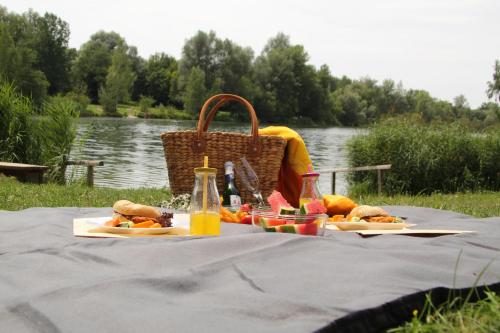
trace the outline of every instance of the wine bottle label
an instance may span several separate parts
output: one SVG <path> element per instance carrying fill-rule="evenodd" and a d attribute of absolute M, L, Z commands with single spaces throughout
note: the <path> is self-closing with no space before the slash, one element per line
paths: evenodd
<path fill-rule="evenodd" d="M 241 205 L 241 197 L 238 195 L 230 195 L 230 204 L 232 208 L 239 208 Z"/>

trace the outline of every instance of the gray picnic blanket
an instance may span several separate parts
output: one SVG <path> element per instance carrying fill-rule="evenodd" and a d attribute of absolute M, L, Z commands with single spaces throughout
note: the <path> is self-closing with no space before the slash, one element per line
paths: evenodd
<path fill-rule="evenodd" d="M 443 300 L 451 291 L 465 291 L 477 285 L 500 291 L 500 217 L 480 219 L 447 211 L 417 207 L 386 206 L 386 210 L 395 215 L 405 216 L 419 227 L 474 230 L 478 233 L 427 238 L 393 235 L 386 235 L 364 238 L 355 233 L 329 231 L 324 237 L 315 237 L 276 233 L 254 233 L 249 225 L 223 224 L 221 237 L 207 238 L 171 238 L 99 239 L 74 237 L 71 231 L 73 218 L 110 215 L 111 208 L 32 208 L 17 212 L 0 211 L 0 327 L 3 332 L 294 332 L 331 331 L 351 332 L 377 331 L 396 326 L 412 315 L 413 310 L 422 306 L 427 292 L 432 291 Z"/>

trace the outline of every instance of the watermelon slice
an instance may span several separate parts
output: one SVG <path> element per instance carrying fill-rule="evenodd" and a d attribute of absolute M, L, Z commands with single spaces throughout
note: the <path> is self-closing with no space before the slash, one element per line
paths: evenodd
<path fill-rule="evenodd" d="M 318 231 L 318 224 L 314 223 L 310 223 L 306 224 L 299 224 L 295 225 L 297 230 L 297 233 L 304 235 L 317 235 Z"/>
<path fill-rule="evenodd" d="M 323 204 L 323 202 L 317 199 L 314 199 L 314 200 L 301 206 L 300 211 L 300 213 L 304 215 L 313 214 L 321 214 L 326 213 L 327 210 Z"/>
<path fill-rule="evenodd" d="M 267 198 L 268 203 L 270 204 L 271 208 L 275 213 L 283 215 L 291 214 L 295 214 L 295 210 L 286 200 L 282 195 L 281 193 L 277 191 L 273 191 L 271 195 Z"/>
<path fill-rule="evenodd" d="M 263 229 L 267 232 L 275 232 L 292 233 L 304 235 L 317 235 L 318 231 L 318 225 L 315 223 L 309 223 L 307 224 L 291 224 L 281 225 L 266 227 Z"/>
<path fill-rule="evenodd" d="M 278 226 L 286 224 L 287 222 L 286 220 L 282 219 L 267 218 L 261 217 L 260 220 L 260 225 L 264 228 Z"/>
<path fill-rule="evenodd" d="M 296 226 L 298 225 L 290 224 L 288 225 L 284 225 L 280 226 L 280 232 L 287 233 L 297 233 Z"/>
<path fill-rule="evenodd" d="M 279 214 L 282 215 L 295 215 L 295 208 L 286 206 L 281 206 L 280 204 L 279 209 Z"/>

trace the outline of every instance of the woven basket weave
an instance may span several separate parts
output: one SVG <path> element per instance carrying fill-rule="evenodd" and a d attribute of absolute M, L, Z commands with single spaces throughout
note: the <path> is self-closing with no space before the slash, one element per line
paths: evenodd
<path fill-rule="evenodd" d="M 238 162 L 241 157 L 245 156 L 259 178 L 260 189 L 265 199 L 276 187 L 278 182 L 278 176 L 285 150 L 286 142 L 282 137 L 258 135 L 258 122 L 255 111 L 250 103 L 240 96 L 228 94 L 220 94 L 211 97 L 202 105 L 196 131 L 187 131 L 167 132 L 161 134 L 168 171 L 168 176 L 171 190 L 174 195 L 192 192 L 194 184 L 194 168 L 202 166 L 204 156 L 208 155 L 210 167 L 217 168 L 217 184 L 220 195 L 224 188 L 224 163 L 228 161 Z M 251 135 L 247 134 L 228 132 L 208 132 L 208 127 L 220 107 L 231 100 L 244 105 L 250 116 L 252 124 Z M 240 190 L 243 202 L 254 202 L 251 194 L 243 185 L 236 175 L 236 184 Z M 211 110 L 206 113 L 212 103 L 216 103 Z"/>

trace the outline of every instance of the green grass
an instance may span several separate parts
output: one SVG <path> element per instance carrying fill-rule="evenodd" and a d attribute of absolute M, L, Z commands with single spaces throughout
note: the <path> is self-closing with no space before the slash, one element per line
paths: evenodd
<path fill-rule="evenodd" d="M 117 199 L 124 198 L 146 204 L 157 204 L 169 198 L 170 194 L 169 190 L 152 188 L 132 189 L 116 189 L 100 187 L 91 188 L 76 184 L 65 186 L 53 184 L 44 184 L 40 185 L 21 183 L 12 178 L 0 176 L 0 209 L 7 210 L 18 210 L 30 207 L 103 207 L 111 206 Z M 500 216 L 500 204 L 498 204 L 499 192 L 480 192 L 474 193 L 439 194 L 412 196 L 403 195 L 387 196 L 366 195 L 353 197 L 356 202 L 373 205 L 403 205 L 435 208 L 453 211 L 477 217 L 483 217 Z"/>
<path fill-rule="evenodd" d="M 150 107 L 148 117 L 151 118 L 174 119 L 193 119 L 192 115 L 189 114 L 182 110 L 177 110 L 172 107 Z M 117 113 L 123 117 L 142 117 L 141 111 L 139 106 L 134 104 L 119 104 L 117 107 Z M 86 117 L 97 117 L 106 116 L 101 105 L 91 104 L 87 106 L 86 112 L 82 113 L 81 116 Z"/>
<path fill-rule="evenodd" d="M 413 196 L 403 195 L 387 196 L 365 195 L 351 197 L 357 202 L 372 205 L 402 205 L 434 208 L 453 211 L 477 217 L 483 217 L 500 216 L 499 192 L 478 192 L 474 193 L 437 194 L 429 195 L 419 195 Z"/>
<path fill-rule="evenodd" d="M 170 119 L 187 120 L 194 119 L 193 115 L 188 113 L 183 110 L 178 110 L 170 106 L 165 107 L 150 107 L 146 114 L 142 112 L 138 113 L 138 116 L 144 118 Z"/>
<path fill-rule="evenodd" d="M 399 327 L 387 331 L 391 333 L 442 332 L 460 332 L 464 333 L 481 332 L 500 332 L 500 297 L 492 292 L 486 292 L 486 298 L 475 303 L 466 303 L 456 309 L 452 309 L 453 302 L 449 303 L 437 308 L 433 307 L 428 301 L 427 305 L 427 309 L 419 313 L 415 310 L 413 320 Z"/>
<path fill-rule="evenodd" d="M 5 177 L 0 175 L 0 210 L 19 210 L 32 207 L 111 207 L 116 200 L 124 199 L 145 204 L 158 206 L 161 202 L 170 198 L 170 192 L 166 189 L 154 189 L 150 188 L 134 189 L 116 189 L 97 187 L 91 188 L 84 185 L 74 185 L 66 186 L 54 184 L 41 184 L 43 185 L 19 183 L 15 179 Z"/>
<path fill-rule="evenodd" d="M 82 117 L 87 117 L 85 116 L 94 117 L 99 117 L 104 115 L 104 113 L 103 109 L 100 105 L 90 104 L 89 104 L 86 109 L 86 112 L 83 112 L 79 115 Z"/>
<path fill-rule="evenodd" d="M 123 117 L 139 117 L 148 118 L 165 119 L 188 120 L 194 119 L 193 115 L 183 110 L 178 110 L 171 106 L 161 107 L 151 107 L 148 111 L 147 117 L 142 113 L 138 105 L 132 103 L 130 104 L 119 104 L 117 108 L 117 113 Z M 80 117 L 99 117 L 106 116 L 101 105 L 89 104 L 86 110 L 80 114 Z M 223 111 L 219 111 L 216 115 L 215 121 L 235 121 L 231 112 Z"/>
<path fill-rule="evenodd" d="M 124 104 L 119 104 L 117 108 L 117 113 L 122 116 L 125 117 L 129 116 L 133 117 L 138 116 L 140 111 L 138 106 L 134 105 Z M 98 117 L 105 116 L 103 109 L 101 105 L 93 104 L 89 104 L 86 111 L 80 114 L 81 117 Z"/>

